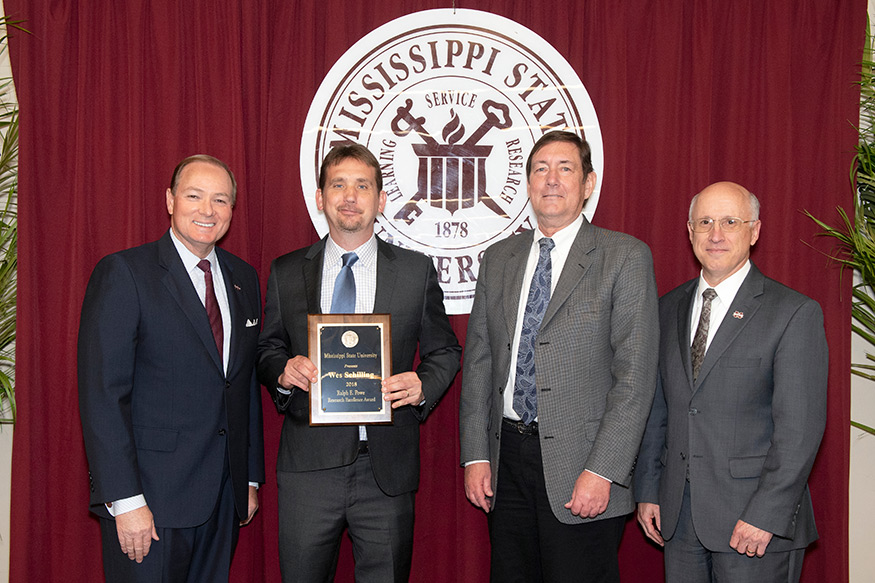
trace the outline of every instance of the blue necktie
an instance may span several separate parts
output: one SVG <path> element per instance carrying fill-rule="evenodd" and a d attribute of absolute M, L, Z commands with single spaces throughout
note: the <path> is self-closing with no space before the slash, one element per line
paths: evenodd
<path fill-rule="evenodd" d="M 352 266 L 358 259 L 358 256 L 353 252 L 342 254 L 343 265 L 335 281 L 331 307 L 331 313 L 355 313 L 356 299 L 356 286 Z"/>
<path fill-rule="evenodd" d="M 537 397 L 535 381 L 535 343 L 551 294 L 552 265 L 550 254 L 555 245 L 553 239 L 543 237 L 540 241 L 540 250 L 538 262 L 533 276 L 524 313 L 517 360 L 513 401 L 513 410 L 520 416 L 522 421 L 527 425 L 533 422 L 537 415 Z"/>

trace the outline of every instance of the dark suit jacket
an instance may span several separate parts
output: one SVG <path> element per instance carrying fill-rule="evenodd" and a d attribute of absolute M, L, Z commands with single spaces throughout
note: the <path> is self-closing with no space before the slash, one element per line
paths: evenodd
<path fill-rule="evenodd" d="M 780 551 L 804 547 L 817 538 L 807 480 L 825 427 L 828 356 L 821 309 L 816 302 L 767 277 L 753 265 L 707 350 L 696 384 L 692 382 L 690 349 L 692 305 L 699 278 L 687 282 L 660 299 L 661 344 L 658 386 L 642 446 L 635 478 L 636 501 L 660 504 L 661 532 L 667 540 L 674 534 L 683 497 L 688 462 L 692 515 L 696 531 L 703 545 L 713 552 L 734 552 L 728 544 L 738 518 L 774 534 L 767 550 Z"/>
<path fill-rule="evenodd" d="M 394 495 L 415 490 L 419 480 L 419 424 L 437 404 L 458 371 L 461 351 L 444 309 L 443 297 L 432 261 L 424 255 L 388 244 L 378 238 L 377 279 L 374 313 L 389 313 L 391 317 L 393 374 L 412 370 L 418 347 L 420 361 L 415 370 L 422 382 L 425 403 L 419 407 L 404 406 L 394 411 L 394 424 L 368 426 L 369 451 L 376 481 L 385 494 Z M 277 465 L 279 471 L 297 472 L 333 468 L 350 464 L 356 459 L 359 436 L 357 426 L 309 426 L 309 397 L 307 392 L 295 388 L 290 398 L 276 392 L 277 381 L 290 357 L 308 354 L 307 315 L 321 313 L 320 297 L 325 238 L 313 245 L 279 257 L 273 262 L 268 283 L 263 330 L 259 341 L 258 378 L 267 388 L 280 412 L 285 414 Z"/>
<path fill-rule="evenodd" d="M 540 328 L 535 355 L 539 429 L 546 485 L 552 510 L 560 521 L 571 524 L 587 521 L 571 514 L 563 505 L 570 500 L 576 479 L 585 468 L 613 481 L 608 509 L 596 519 L 610 518 L 631 512 L 635 506 L 628 486 L 654 390 L 658 342 L 657 297 L 651 255 L 647 245 L 629 236 L 593 226 L 584 219 L 557 283 Z M 531 231 L 497 242 L 487 250 L 482 261 L 467 334 L 460 416 L 462 464 L 475 460 L 490 460 L 494 492 L 497 484 L 504 391 L 509 374 L 513 338 L 521 293 L 528 293 L 522 279 L 533 238 Z"/>
<path fill-rule="evenodd" d="M 218 500 L 227 449 L 237 515 L 244 519 L 248 513 L 248 481 L 264 482 L 264 469 L 260 393 L 254 373 L 258 327 L 261 294 L 255 269 L 222 249 L 216 248 L 229 300 L 232 323 L 228 375 L 224 373 L 206 313 L 168 233 L 157 241 L 106 256 L 94 269 L 83 301 L 78 344 L 79 401 L 85 444 L 92 479 L 91 498 L 92 511 L 109 518 L 104 503 L 143 493 L 157 526 L 176 528 L 196 526 L 207 520 Z"/>

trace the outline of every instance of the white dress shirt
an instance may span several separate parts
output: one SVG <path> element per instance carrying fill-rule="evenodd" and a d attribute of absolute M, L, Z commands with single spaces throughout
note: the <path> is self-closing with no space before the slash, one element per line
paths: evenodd
<path fill-rule="evenodd" d="M 509 373 L 504 394 L 503 416 L 513 420 L 520 420 L 520 416 L 513 410 L 513 400 L 517 359 L 525 309 L 532 280 L 537 264 L 540 252 L 540 239 L 547 237 L 537 228 L 534 235 L 524 273 L 512 345 Z M 581 214 L 575 221 L 555 233 L 551 238 L 555 245 L 550 253 L 551 263 L 551 298 L 560 277 L 572 245 L 583 223 L 583 218 Z"/>
<path fill-rule="evenodd" d="M 691 315 L 690 338 L 690 347 L 694 339 L 702 309 L 703 300 L 702 293 L 709 288 L 713 288 L 718 295 L 712 300 L 709 329 L 706 344 L 706 353 L 714 336 L 719 328 L 744 280 L 750 271 L 751 265 L 749 259 L 740 269 L 716 286 L 712 286 L 707 283 L 701 273 L 699 279 L 697 291 L 695 296 Z"/>

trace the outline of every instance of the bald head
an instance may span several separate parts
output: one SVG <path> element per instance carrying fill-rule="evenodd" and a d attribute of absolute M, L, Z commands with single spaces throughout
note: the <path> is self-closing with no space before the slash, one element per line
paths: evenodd
<path fill-rule="evenodd" d="M 755 196 L 742 186 L 729 182 L 720 182 L 708 186 L 692 199 L 689 215 L 688 231 L 693 250 L 702 267 L 702 275 L 710 286 L 716 286 L 743 267 L 749 259 L 751 247 L 757 242 L 760 230 L 759 203 Z M 710 230 L 694 230 L 694 223 L 701 223 L 706 219 L 711 219 Z M 724 219 L 737 219 L 730 223 Z"/>
<path fill-rule="evenodd" d="M 711 192 L 728 194 L 733 192 L 740 196 L 746 197 L 750 208 L 750 216 L 744 220 L 759 220 L 760 203 L 755 195 L 742 186 L 733 182 L 723 181 L 710 185 L 694 196 L 691 202 L 688 215 L 688 220 L 693 220 L 693 209 L 701 195 Z"/>

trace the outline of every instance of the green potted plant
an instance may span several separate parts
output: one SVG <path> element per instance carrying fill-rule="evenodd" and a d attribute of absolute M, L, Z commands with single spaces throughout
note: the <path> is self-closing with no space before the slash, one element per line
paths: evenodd
<path fill-rule="evenodd" d="M 850 173 L 850 178 L 854 196 L 854 215 L 852 220 L 841 206 L 837 207 L 841 223 L 834 227 L 805 212 L 822 230 L 819 235 L 833 238 L 837 243 L 837 247 L 830 257 L 846 268 L 850 268 L 860 275 L 852 290 L 852 330 L 875 347 L 875 242 L 875 56 L 872 43 L 873 35 L 867 32 L 860 77 L 861 101 L 860 124 L 858 128 L 859 138 Z M 851 364 L 851 373 L 875 382 L 875 355 L 867 351 L 865 363 Z M 875 428 L 852 420 L 851 425 L 874 435 Z"/>
<path fill-rule="evenodd" d="M 0 78 L 0 424 L 14 424 L 16 415 L 14 380 L 17 287 L 16 283 L 17 267 L 17 204 L 18 150 L 18 108 L 11 77 Z M 19 25 L 21 21 L 15 21 L 2 16 L 0 25 L 25 31 Z M 0 52 L 6 51 L 8 34 L 0 36 Z"/>

